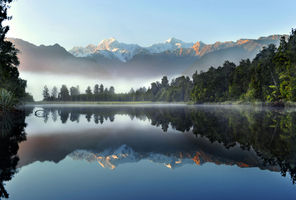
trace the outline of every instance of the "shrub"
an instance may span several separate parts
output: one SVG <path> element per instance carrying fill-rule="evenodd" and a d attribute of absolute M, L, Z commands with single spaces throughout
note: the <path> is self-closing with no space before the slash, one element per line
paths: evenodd
<path fill-rule="evenodd" d="M 1 89 L 0 87 L 0 110 L 3 111 L 9 110 L 13 108 L 16 104 L 17 103 L 16 99 L 15 99 L 13 94 L 5 89 Z"/>

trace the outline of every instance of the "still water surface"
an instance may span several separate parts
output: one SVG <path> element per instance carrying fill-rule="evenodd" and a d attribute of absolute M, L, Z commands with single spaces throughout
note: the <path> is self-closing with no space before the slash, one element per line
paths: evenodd
<path fill-rule="evenodd" d="M 21 116 L 7 115 L 1 118 L 1 135 L 0 196 L 18 200 L 41 200 L 61 199 L 65 200 L 88 199 L 296 199 L 296 193 L 296 136 L 296 110 L 290 110 L 229 106 L 146 105 L 115 105 L 107 106 L 43 105 L 24 107 L 25 113 Z M 35 110 L 40 110 L 38 116 L 34 115 Z"/>

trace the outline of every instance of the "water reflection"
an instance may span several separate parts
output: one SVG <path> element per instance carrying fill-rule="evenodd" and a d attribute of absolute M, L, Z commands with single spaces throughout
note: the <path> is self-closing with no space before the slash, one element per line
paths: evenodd
<path fill-rule="evenodd" d="M 0 198 L 8 198 L 9 195 L 4 186 L 4 182 L 9 181 L 13 177 L 17 170 L 16 168 L 19 160 L 17 154 L 19 147 L 19 143 L 26 140 L 26 135 L 24 131 L 25 125 L 26 127 L 25 120 L 25 112 L 21 111 L 16 111 L 13 113 L 0 113 Z"/>
<path fill-rule="evenodd" d="M 41 106 L 45 114 L 43 123 L 48 123 L 50 117 L 54 123 L 67 124 L 74 122 L 82 124 L 83 119 L 88 124 L 94 124 L 99 126 L 87 127 L 75 134 L 68 134 L 75 131 L 74 129 L 66 133 L 61 130 L 53 134 L 40 135 L 33 137 L 24 144 L 20 154 L 22 157 L 19 166 L 24 166 L 37 160 L 42 161 L 48 160 L 58 162 L 69 155 L 74 159 L 84 159 L 97 162 L 100 166 L 112 169 L 123 163 L 130 162 L 136 162 L 142 159 L 147 159 L 164 165 L 169 168 L 175 168 L 189 163 L 201 165 L 207 162 L 212 162 L 217 164 L 236 165 L 240 167 L 256 167 L 273 171 L 279 171 L 283 176 L 290 175 L 294 184 L 296 179 L 296 127 L 295 123 L 296 117 L 296 112 L 289 110 L 263 109 L 246 107 L 188 106 L 178 106 L 174 107 L 168 106 L 92 106 L 81 107 L 73 106 Z M 135 123 L 133 119 L 150 122 L 150 127 L 160 127 L 156 130 L 149 128 L 136 128 L 116 129 L 116 117 L 123 116 L 129 116 L 130 120 L 126 123 Z M 166 132 L 171 128 L 181 134 L 160 134 Z M 104 122 L 114 123 L 114 127 L 104 128 Z"/>

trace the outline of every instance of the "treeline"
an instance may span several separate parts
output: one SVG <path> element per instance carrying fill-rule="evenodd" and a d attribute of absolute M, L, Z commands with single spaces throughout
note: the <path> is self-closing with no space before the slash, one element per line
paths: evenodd
<path fill-rule="evenodd" d="M 273 102 L 281 104 L 287 101 L 296 101 L 296 30 L 292 30 L 292 32 L 288 39 L 282 37 L 278 48 L 272 44 L 264 48 L 251 62 L 249 59 L 241 61 L 239 65 L 237 66 L 233 63 L 226 61 L 223 66 L 216 69 L 212 67 L 206 72 L 196 73 L 193 76 L 193 81 L 192 100 L 197 103 L 206 102 L 218 102 L 230 100 L 239 100 Z"/>
<path fill-rule="evenodd" d="M 78 86 L 69 89 L 64 85 L 61 87 L 59 93 L 56 87 L 52 88 L 51 96 L 46 85 L 43 91 L 44 100 L 79 101 L 154 101 L 177 102 L 184 102 L 193 101 L 194 103 L 217 102 L 241 100 L 246 101 L 253 101 L 272 102 L 278 105 L 282 105 L 288 101 L 296 101 L 296 30 L 292 30 L 291 34 L 288 38 L 282 37 L 278 48 L 272 44 L 262 49 L 252 61 L 248 59 L 242 61 L 237 65 L 231 62 L 227 61 L 221 66 L 217 68 L 210 67 L 208 71 L 204 72 L 195 72 L 191 78 L 183 76 L 173 79 L 170 83 L 166 75 L 159 81 L 151 83 L 151 86 L 147 89 L 144 87 L 136 90 L 132 89 L 127 93 L 115 93 L 114 87 L 106 88 L 102 85 L 95 85 L 93 88 L 89 87 L 81 94 Z"/>
<path fill-rule="evenodd" d="M 67 85 L 62 85 L 60 89 L 58 89 L 55 85 L 50 91 L 48 87 L 44 85 L 43 94 L 43 100 L 48 101 L 110 101 L 115 99 L 115 90 L 113 86 L 112 86 L 108 89 L 109 88 L 104 88 L 103 84 L 100 85 L 96 84 L 93 89 L 89 86 L 86 89 L 84 93 L 80 93 L 80 87 L 78 86 L 75 87 L 73 86 L 68 89 Z"/>
<path fill-rule="evenodd" d="M 46 86 L 44 86 L 43 93 L 43 100 L 46 101 L 169 101 L 167 102 L 176 101 L 189 101 L 191 93 L 192 87 L 192 82 L 189 77 L 184 77 L 184 76 L 174 79 L 170 82 L 165 75 L 160 82 L 153 82 L 149 88 L 142 87 L 136 90 L 132 89 L 127 93 L 115 93 L 115 89 L 112 85 L 110 88 L 105 88 L 103 84 L 97 84 L 92 87 L 88 86 L 84 92 L 80 92 L 80 86 L 73 86 L 68 89 L 67 85 L 62 85 L 59 90 L 55 85 L 51 90 Z"/>

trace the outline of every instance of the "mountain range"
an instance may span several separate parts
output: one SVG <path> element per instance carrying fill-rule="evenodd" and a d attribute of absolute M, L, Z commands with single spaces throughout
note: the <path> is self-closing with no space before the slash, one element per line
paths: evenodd
<path fill-rule="evenodd" d="M 115 38 L 106 39 L 101 41 L 97 46 L 91 44 L 85 47 L 76 47 L 72 48 L 69 52 L 78 57 L 87 57 L 98 54 L 110 59 L 115 58 L 123 62 L 126 62 L 132 59 L 135 55 L 140 54 L 154 54 L 161 53 L 166 51 L 170 51 L 170 52 L 174 51 L 178 49 L 184 49 L 191 48 L 195 43 L 186 43 L 182 41 L 175 38 L 171 38 L 167 40 L 163 43 L 154 44 L 149 47 L 142 47 L 136 44 L 127 44 L 118 42 Z"/>
<path fill-rule="evenodd" d="M 20 51 L 19 58 L 21 63 L 20 68 L 21 71 L 58 73 L 65 74 L 73 74 L 86 77 L 107 79 L 119 77 L 124 78 L 132 78 L 136 77 L 147 78 L 159 77 L 164 75 L 173 76 L 183 74 L 191 76 L 196 71 L 205 70 L 212 66 L 217 67 L 221 65 L 227 60 L 237 63 L 242 59 L 253 58 L 265 46 L 272 44 L 278 45 L 281 35 L 274 35 L 266 37 L 261 37 L 257 39 L 241 39 L 236 41 L 222 42 L 217 42 L 213 44 L 206 44 L 202 42 L 188 43 L 175 38 L 171 38 L 161 43 L 155 44 L 148 47 L 142 47 L 136 44 L 128 44 L 122 43 L 113 38 L 103 40 L 96 45 L 91 44 L 84 47 L 74 47 L 69 51 L 57 44 L 51 46 L 35 45 L 20 39 L 10 38 L 10 39 Z"/>
<path fill-rule="evenodd" d="M 248 152 L 240 151 L 238 149 L 232 150 L 222 155 L 226 157 L 220 157 L 207 152 L 202 151 L 184 152 L 178 152 L 166 154 L 161 153 L 147 152 L 137 152 L 130 147 L 124 144 L 114 149 L 107 149 L 102 152 L 95 152 L 83 150 L 77 150 L 68 155 L 75 160 L 85 160 L 89 162 L 97 162 L 101 167 L 106 168 L 113 170 L 122 164 L 129 163 L 134 163 L 138 162 L 142 160 L 148 160 L 154 163 L 160 164 L 170 169 L 181 167 L 187 164 L 202 165 L 206 163 L 214 163 L 217 165 L 221 164 L 228 165 L 236 165 L 243 168 L 246 167 L 257 167 L 263 170 L 279 171 L 278 167 L 264 165 L 262 161 L 252 153 Z M 239 152 L 244 155 L 245 159 L 238 160 L 235 154 Z"/>

